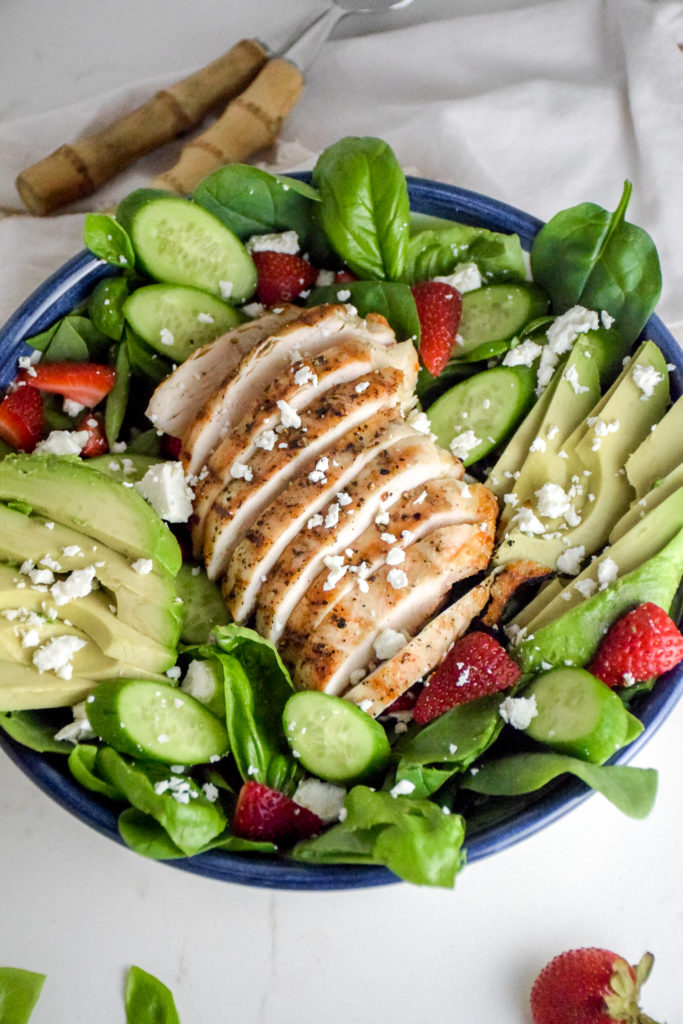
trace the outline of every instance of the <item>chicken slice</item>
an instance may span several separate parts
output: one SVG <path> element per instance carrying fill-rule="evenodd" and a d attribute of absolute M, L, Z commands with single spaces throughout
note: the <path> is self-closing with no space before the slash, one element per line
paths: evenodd
<path fill-rule="evenodd" d="M 385 660 L 362 681 L 354 685 L 343 694 L 344 698 L 357 704 L 374 717 L 380 715 L 399 697 L 436 668 L 444 658 L 451 645 L 465 633 L 473 621 L 480 613 L 488 601 L 492 579 L 489 575 L 434 618 L 393 656 Z"/>
<path fill-rule="evenodd" d="M 401 567 L 385 565 L 368 579 L 368 592 L 356 588 L 332 609 L 301 649 L 299 659 L 292 667 L 295 684 L 299 689 L 312 689 L 338 695 L 347 690 L 353 673 L 366 670 L 376 658 L 375 643 L 382 632 L 387 629 L 412 635 L 418 631 L 444 602 L 453 584 L 484 569 L 490 558 L 494 540 L 495 516 L 494 512 L 477 522 L 453 525 L 432 532 L 428 537 L 409 546 Z M 491 496 L 489 514 L 495 507 L 495 499 Z"/>
<path fill-rule="evenodd" d="M 385 409 L 369 420 L 349 430 L 325 452 L 327 461 L 325 470 L 301 474 L 291 481 L 282 493 L 265 509 L 234 550 L 223 583 L 224 600 L 234 620 L 240 622 L 246 620 L 253 609 L 255 600 L 271 569 L 286 547 L 311 519 L 334 499 L 345 501 L 344 489 L 378 453 L 407 437 L 414 437 L 414 431 L 401 419 L 386 420 L 388 415 L 397 415 L 397 411 Z"/>
<path fill-rule="evenodd" d="M 330 446 L 349 429 L 368 420 L 382 409 L 396 411 L 401 389 L 402 373 L 394 368 L 373 372 L 360 379 L 335 387 L 301 412 L 281 434 L 283 448 L 278 447 L 270 451 L 258 448 L 250 463 L 231 468 L 232 479 L 227 480 L 206 518 L 203 554 L 207 573 L 211 579 L 220 578 L 226 570 L 233 550 L 258 516 L 299 472 L 314 472 L 316 463 Z M 357 390 L 359 382 L 368 384 L 360 394 Z"/>
<path fill-rule="evenodd" d="M 366 319 L 360 318 L 352 308 L 340 305 L 327 305 L 301 311 L 301 316 L 272 333 L 244 355 L 236 369 L 209 398 L 183 435 L 181 458 L 186 472 L 197 476 L 216 445 L 241 419 L 254 400 L 272 379 L 289 370 L 292 362 L 302 358 L 310 358 L 321 351 L 350 338 L 360 338 L 376 345 L 396 344 L 395 336 L 384 317 L 371 313 Z"/>
<path fill-rule="evenodd" d="M 195 492 L 192 534 L 195 554 L 200 555 L 206 516 L 235 463 L 249 464 L 254 453 L 260 448 L 271 450 L 282 440 L 278 435 L 282 430 L 282 408 L 299 412 L 336 385 L 358 379 L 375 369 L 395 367 L 404 373 L 397 402 L 402 408 L 411 401 L 418 371 L 417 353 L 411 340 L 383 348 L 358 339 L 350 339 L 320 353 L 312 359 L 297 361 L 256 395 L 243 417 L 214 450 L 201 474 Z"/>
<path fill-rule="evenodd" d="M 301 308 L 293 305 L 287 305 L 267 312 L 258 318 L 244 323 L 197 350 L 157 386 L 145 412 L 156 428 L 176 437 L 181 437 L 209 397 L 234 371 L 241 358 L 266 337 L 301 315 Z"/>
<path fill-rule="evenodd" d="M 345 559 L 340 554 L 369 526 L 383 507 L 392 505 L 404 492 L 440 476 L 456 476 L 463 471 L 460 461 L 422 435 L 415 432 L 412 436 L 379 453 L 345 490 L 344 503 L 334 501 L 320 516 L 320 520 L 302 532 L 288 546 L 269 575 L 267 583 L 260 591 L 257 604 L 256 621 L 258 631 L 273 642 L 278 642 L 289 618 L 309 587 L 325 566 L 325 559 Z"/>
<path fill-rule="evenodd" d="M 467 484 L 459 479 L 446 477 L 430 480 L 401 496 L 387 511 L 386 522 L 374 523 L 346 550 L 348 571 L 334 585 L 330 585 L 327 570 L 321 572 L 300 600 L 289 619 L 279 645 L 282 656 L 291 659 L 338 601 L 342 600 L 358 583 L 359 566 L 364 566 L 364 575 L 371 575 L 389 560 L 401 566 L 406 548 L 415 541 L 420 540 L 434 530 L 459 523 L 477 521 L 490 506 L 489 491 L 481 484 Z"/>

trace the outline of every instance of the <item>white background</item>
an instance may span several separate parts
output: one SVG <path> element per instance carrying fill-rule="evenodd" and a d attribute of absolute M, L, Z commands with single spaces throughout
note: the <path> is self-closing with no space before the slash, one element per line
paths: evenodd
<path fill-rule="evenodd" d="M 680 875 L 682 841 L 680 736 L 683 731 L 683 710 L 680 706 L 634 762 L 660 770 L 660 789 L 655 810 L 645 822 L 630 821 L 596 795 L 543 833 L 462 872 L 453 892 L 429 891 L 407 886 L 329 893 L 274 892 L 219 883 L 144 860 L 81 825 L 29 783 L 7 758 L 0 756 L 0 963 L 45 972 L 49 977 L 33 1019 L 36 1024 L 122 1022 L 125 970 L 134 963 L 159 976 L 173 991 L 183 1024 L 349 1024 L 422 1022 L 435 1019 L 472 1024 L 522 1024 L 529 1021 L 528 992 L 536 972 L 558 951 L 580 945 L 606 945 L 635 961 L 646 948 L 656 953 L 655 969 L 646 991 L 646 1008 L 653 1017 L 674 1024 L 682 1008 L 683 900 Z M 241 36 L 254 35 L 277 46 L 321 6 L 311 0 L 202 0 L 122 0 L 112 5 L 83 0 L 3 0 L 0 36 L 0 122 L 51 110 L 134 81 L 183 73 L 214 58 Z M 416 0 L 411 7 L 367 20 L 367 29 L 410 25 L 462 11 L 494 11 L 525 4 L 499 0 Z M 341 36 L 361 32 L 360 19 L 351 16 L 338 28 Z"/>

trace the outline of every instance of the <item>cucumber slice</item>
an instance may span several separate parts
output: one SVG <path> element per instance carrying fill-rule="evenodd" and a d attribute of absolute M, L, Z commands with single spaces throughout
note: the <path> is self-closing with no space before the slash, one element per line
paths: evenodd
<path fill-rule="evenodd" d="M 120 204 L 117 210 L 117 218 L 130 234 L 139 265 L 154 279 L 168 283 L 193 286 L 238 303 L 247 299 L 255 290 L 257 277 L 255 264 L 241 241 L 213 215 L 189 199 L 159 194 L 155 191 L 143 190 L 143 194 L 133 193 Z"/>
<path fill-rule="evenodd" d="M 117 751 L 139 758 L 173 764 L 192 765 L 204 763 L 224 755 L 229 747 L 225 725 L 199 701 L 172 685 L 150 681 L 128 679 L 101 682 L 86 703 L 86 714 L 92 728 L 98 736 Z"/>
<path fill-rule="evenodd" d="M 536 678 L 524 691 L 524 698 L 536 697 L 537 714 L 525 731 L 531 738 L 548 746 L 552 749 L 594 763 L 603 763 L 636 734 L 635 722 L 618 695 L 605 684 L 587 671 L 577 668 L 560 668 L 548 672 Z"/>
<path fill-rule="evenodd" d="M 454 354 L 460 357 L 481 346 L 504 341 L 512 338 L 532 321 L 546 312 L 549 305 L 547 294 L 536 285 L 524 283 L 511 284 L 499 283 L 464 293 L 462 303 L 462 312 L 458 333 L 459 343 Z"/>
<path fill-rule="evenodd" d="M 502 366 L 481 372 L 456 385 L 443 394 L 426 412 L 439 445 L 448 449 L 457 437 L 453 452 L 463 458 L 465 467 L 475 463 L 504 441 L 523 417 L 534 400 L 536 375 L 525 366 L 507 367 Z"/>
<path fill-rule="evenodd" d="M 283 711 L 283 724 L 286 738 L 293 754 L 308 771 L 322 779 L 332 782 L 349 782 L 366 778 L 386 765 L 390 752 L 390 746 L 383 727 L 359 707 L 339 697 L 312 691 L 296 693 L 289 698 Z"/>
<path fill-rule="evenodd" d="M 197 288 L 180 285 L 158 284 L 139 288 L 124 302 L 123 314 L 132 328 L 149 346 L 176 363 L 184 361 L 195 349 L 209 343 L 244 320 L 236 309 L 212 295 Z"/>

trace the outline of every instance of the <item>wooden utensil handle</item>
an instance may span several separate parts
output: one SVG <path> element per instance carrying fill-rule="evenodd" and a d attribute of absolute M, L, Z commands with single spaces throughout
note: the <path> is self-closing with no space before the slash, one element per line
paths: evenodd
<path fill-rule="evenodd" d="M 21 172 L 16 180 L 16 186 L 23 201 L 33 214 L 45 215 L 71 202 L 89 196 L 104 183 L 143 155 L 197 126 L 211 109 L 233 98 L 252 82 L 268 59 L 266 49 L 255 40 L 246 39 L 238 43 L 215 61 L 165 90 L 160 91 L 144 104 L 104 128 L 69 145 L 64 145 L 42 160 Z"/>
<path fill-rule="evenodd" d="M 185 145 L 175 166 L 152 181 L 151 187 L 161 188 L 183 195 L 190 193 L 205 176 L 223 164 L 244 161 L 255 152 L 271 144 L 279 134 L 284 120 L 296 105 L 304 83 L 304 77 L 301 71 L 285 59 L 275 58 L 269 61 L 246 90 L 230 103 L 220 118 L 204 132 Z"/>

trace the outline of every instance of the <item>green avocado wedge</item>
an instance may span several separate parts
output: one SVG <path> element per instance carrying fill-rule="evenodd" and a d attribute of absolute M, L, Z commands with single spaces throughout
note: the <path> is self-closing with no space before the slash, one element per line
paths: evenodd
<path fill-rule="evenodd" d="M 11 456 L 0 461 L 0 501 L 21 502 L 47 518 L 71 527 L 88 537 L 98 540 L 129 558 L 153 559 L 156 570 L 174 576 L 180 568 L 182 557 L 178 543 L 166 525 L 134 488 L 125 488 L 115 480 L 93 469 L 76 457 L 32 454 Z"/>

